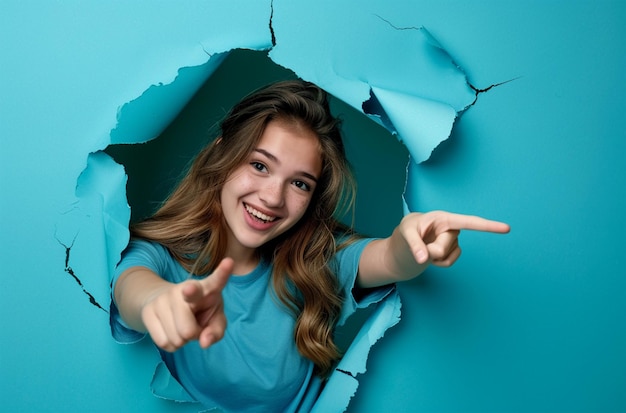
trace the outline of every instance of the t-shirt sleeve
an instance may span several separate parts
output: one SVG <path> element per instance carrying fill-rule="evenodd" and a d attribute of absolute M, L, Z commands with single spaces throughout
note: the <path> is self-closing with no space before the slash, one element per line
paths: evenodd
<path fill-rule="evenodd" d="M 345 298 L 341 313 L 338 322 L 339 326 L 343 325 L 348 318 L 360 308 L 365 308 L 374 303 L 379 302 L 395 289 L 395 284 L 391 284 L 375 288 L 365 290 L 361 290 L 357 300 L 354 293 L 358 272 L 360 257 L 368 243 L 375 239 L 365 238 L 356 241 L 340 250 L 335 257 L 336 272 Z"/>
<path fill-rule="evenodd" d="M 140 240 L 132 240 L 122 254 L 122 258 L 113 273 L 111 283 L 110 325 L 113 338 L 118 342 L 127 344 L 136 342 L 145 337 L 145 333 L 135 331 L 126 324 L 122 318 L 115 302 L 113 293 L 115 285 L 121 274 L 128 269 L 133 267 L 140 266 L 148 268 L 163 277 L 172 273 L 168 268 L 168 262 L 167 257 L 169 254 L 164 247 L 156 243 Z"/>

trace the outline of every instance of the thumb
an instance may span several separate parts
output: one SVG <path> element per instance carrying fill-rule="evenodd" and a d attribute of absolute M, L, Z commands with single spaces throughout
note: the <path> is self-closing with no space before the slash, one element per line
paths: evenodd
<path fill-rule="evenodd" d="M 203 300 L 206 295 L 216 291 L 221 292 L 225 286 L 232 272 L 234 261 L 230 258 L 224 258 L 212 273 L 208 276 L 200 280 L 188 280 L 182 291 L 184 300 L 189 303 L 197 303 Z"/>
<path fill-rule="evenodd" d="M 427 247 L 422 238 L 417 230 L 413 229 L 413 230 L 410 229 L 404 233 L 404 237 L 414 258 L 418 264 L 422 264 L 428 261 L 429 257 L 429 252 Z"/>
<path fill-rule="evenodd" d="M 204 292 L 206 293 L 217 290 L 221 291 L 226 285 L 229 279 L 233 269 L 234 265 L 233 259 L 229 258 L 223 258 L 213 272 L 207 277 L 199 281 L 202 287 Z"/>

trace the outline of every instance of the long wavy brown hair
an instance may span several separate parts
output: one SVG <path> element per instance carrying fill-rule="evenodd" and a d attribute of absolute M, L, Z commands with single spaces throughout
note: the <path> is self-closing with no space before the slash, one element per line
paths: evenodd
<path fill-rule="evenodd" d="M 353 208 L 355 190 L 355 182 L 347 160 L 340 130 L 340 121 L 331 115 L 326 92 L 313 84 L 302 81 L 285 81 L 270 85 L 253 93 L 234 106 L 222 122 L 220 136 L 200 152 L 179 184 L 152 217 L 133 226 L 132 231 L 134 236 L 159 242 L 191 273 L 200 275 L 209 274 L 226 254 L 226 223 L 223 217 L 220 201 L 221 191 L 230 174 L 246 160 L 259 141 L 266 126 L 270 121 L 278 119 L 296 123 L 313 131 L 319 139 L 322 156 L 322 172 L 305 215 L 290 230 L 259 248 L 261 256 L 273 263 L 273 286 L 278 298 L 297 318 L 294 334 L 294 339 L 300 353 L 315 363 L 317 373 L 323 377 L 328 375 L 340 354 L 333 338 L 333 333 L 343 301 L 337 279 L 329 264 L 339 247 L 336 239 L 350 239 L 351 231 L 338 220 Z"/>

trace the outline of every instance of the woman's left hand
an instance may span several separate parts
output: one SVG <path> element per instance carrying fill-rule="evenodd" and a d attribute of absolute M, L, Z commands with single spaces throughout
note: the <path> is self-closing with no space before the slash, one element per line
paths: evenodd
<path fill-rule="evenodd" d="M 403 218 L 390 237 L 373 241 L 368 244 L 361 255 L 357 280 L 357 285 L 362 288 L 369 288 L 414 278 L 423 272 L 429 264 L 446 267 L 451 266 L 461 255 L 458 239 L 461 230 L 471 230 L 498 233 L 508 233 L 510 229 L 509 225 L 501 222 L 489 220 L 475 216 L 463 215 L 441 211 L 434 211 L 425 213 L 410 213 Z"/>
<path fill-rule="evenodd" d="M 404 217 L 398 228 L 408 245 L 415 260 L 419 264 L 423 264 L 429 261 L 434 265 L 446 267 L 451 265 L 457 260 L 461 253 L 458 241 L 458 237 L 461 230 L 471 230 L 498 233 L 508 233 L 510 229 L 509 225 L 501 222 L 489 220 L 476 216 L 464 215 L 440 211 L 433 211 L 426 213 L 411 213 Z"/>

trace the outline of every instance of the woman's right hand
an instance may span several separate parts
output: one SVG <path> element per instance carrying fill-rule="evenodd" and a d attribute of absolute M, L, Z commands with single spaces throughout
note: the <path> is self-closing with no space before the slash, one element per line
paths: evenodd
<path fill-rule="evenodd" d="M 222 295 L 222 291 L 228 281 L 234 265 L 233 260 L 225 257 L 220 263 L 213 273 L 204 279 L 198 280 L 191 279 L 179 284 L 168 284 L 156 290 L 145 300 L 141 310 L 141 319 L 155 344 L 164 350 L 171 352 L 175 351 L 194 339 L 198 340 L 201 347 L 206 348 L 220 340 L 224 335 L 226 327 L 226 320 Z"/>

